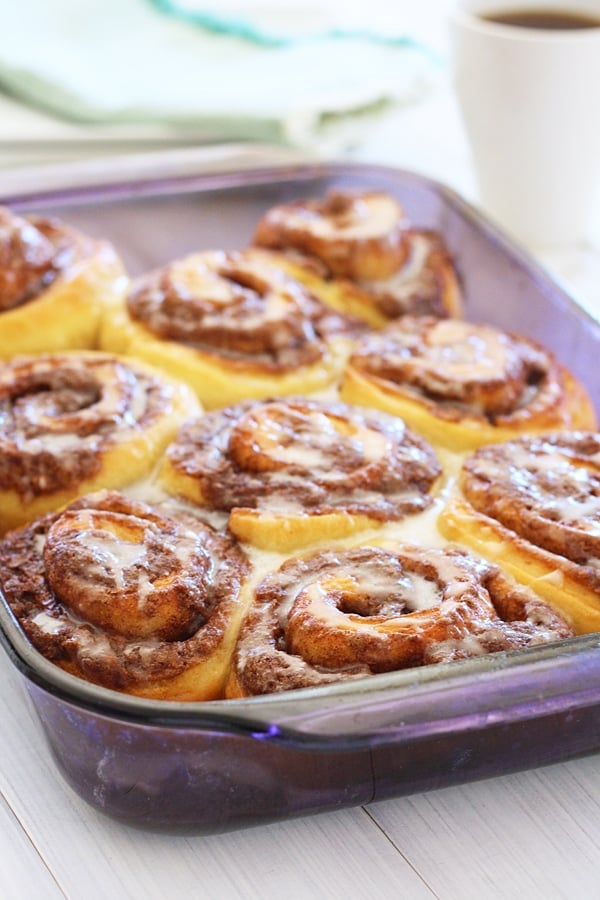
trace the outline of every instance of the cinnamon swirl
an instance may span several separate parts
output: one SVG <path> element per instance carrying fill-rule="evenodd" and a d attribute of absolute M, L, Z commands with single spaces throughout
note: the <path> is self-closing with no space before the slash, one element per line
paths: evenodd
<path fill-rule="evenodd" d="M 519 587 L 493 565 L 457 549 L 423 549 L 410 545 L 360 546 L 342 551 L 325 551 L 289 560 L 257 584 L 254 601 L 240 632 L 227 689 L 228 697 L 248 696 L 320 685 L 411 667 L 445 662 L 562 639 L 573 635 L 564 619 L 526 588 Z"/>
<path fill-rule="evenodd" d="M 468 544 L 486 557 L 498 562 L 519 581 L 529 585 L 569 619 L 578 633 L 600 631 L 600 434 L 593 432 L 561 432 L 516 440 L 481 448 L 464 462 L 460 480 L 461 496 L 454 498 L 440 515 L 439 526 L 445 537 Z"/>
<path fill-rule="evenodd" d="M 62 353 L 18 357 L 0 367 L 0 533 L 63 505 L 81 494 L 103 487 L 120 487 L 147 476 L 185 418 L 199 413 L 199 405 L 192 390 L 142 363 L 94 351 L 66 351 Z"/>
<path fill-rule="evenodd" d="M 107 299 L 121 293 L 125 280 L 124 268 L 112 245 L 106 241 L 95 240 L 56 220 L 32 216 L 22 217 L 0 206 L 0 359 L 8 359 L 18 353 L 31 353 L 75 348 L 86 349 L 96 346 L 102 306 Z"/>
<path fill-rule="evenodd" d="M 247 559 L 233 541 L 182 509 L 152 507 L 114 492 L 102 492 L 80 499 L 61 512 L 49 514 L 22 529 L 13 531 L 0 542 L 0 586 L 8 603 L 33 646 L 54 663 L 78 677 L 118 691 L 163 700 L 206 700 L 221 696 L 232 649 L 244 609 L 243 583 L 248 571 Z"/>
<path fill-rule="evenodd" d="M 490 326 L 462 321 L 408 316 L 381 331 L 358 339 L 343 376 L 341 394 L 345 401 L 381 409 L 400 416 L 412 427 L 435 445 L 455 451 L 469 450 L 485 444 L 511 439 L 520 435 L 556 430 L 596 427 L 596 417 L 585 388 L 550 352 L 524 336 L 508 333 Z"/>
<path fill-rule="evenodd" d="M 107 317 L 102 330 L 101 343 L 105 349 L 132 354 L 164 368 L 191 385 L 207 408 L 217 408 L 246 398 L 314 391 L 331 383 L 340 373 L 358 326 L 348 318 L 335 313 L 278 270 L 243 253 L 213 251 L 191 255 L 145 276 L 134 283 L 126 298 Z"/>
<path fill-rule="evenodd" d="M 430 447 L 395 417 L 352 408 L 345 404 L 300 398 L 248 401 L 208 414 L 183 426 L 176 440 L 169 446 L 159 478 L 168 492 L 182 495 L 200 505 L 229 513 L 229 529 L 242 540 L 263 548 L 283 552 L 320 540 L 338 538 L 428 509 L 442 469 Z"/>
<path fill-rule="evenodd" d="M 440 235 L 435 231 L 412 228 L 397 200 L 385 192 L 369 191 L 361 193 L 331 192 L 323 201 L 312 199 L 280 205 L 268 210 L 255 229 L 254 244 L 272 252 L 274 261 L 327 303 L 337 309 L 358 315 L 375 328 L 408 313 L 442 316 L 460 316 L 462 305 L 459 282 L 451 257 Z"/>

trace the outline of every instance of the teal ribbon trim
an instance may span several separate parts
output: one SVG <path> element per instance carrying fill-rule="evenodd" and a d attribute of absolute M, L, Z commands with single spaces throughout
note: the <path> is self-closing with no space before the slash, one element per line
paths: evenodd
<path fill-rule="evenodd" d="M 320 33 L 303 36 L 293 36 L 271 33 L 255 26 L 246 19 L 228 17 L 209 10 L 191 10 L 181 8 L 175 0 L 147 0 L 156 10 L 162 14 L 218 35 L 240 39 L 265 47 L 274 48 L 290 48 L 307 42 L 349 40 L 360 40 L 391 47 L 418 50 L 433 58 L 435 54 L 428 48 L 407 35 L 386 35 L 366 30 L 354 30 L 335 28 Z"/>

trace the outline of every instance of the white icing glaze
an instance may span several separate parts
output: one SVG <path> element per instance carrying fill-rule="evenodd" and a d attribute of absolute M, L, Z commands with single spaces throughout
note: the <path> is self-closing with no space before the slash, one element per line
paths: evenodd
<path fill-rule="evenodd" d="M 45 543 L 46 545 L 46 534 L 37 534 L 34 539 L 34 543 L 35 553 L 40 556 L 43 554 Z"/>
<path fill-rule="evenodd" d="M 49 432 L 40 437 L 28 438 L 21 432 L 17 431 L 11 434 L 20 453 L 36 455 L 45 451 L 58 455 L 62 452 L 76 448 L 88 447 L 98 441 L 97 436 L 80 437 L 77 433 L 71 432 L 60 433 L 56 432 Z"/>
<path fill-rule="evenodd" d="M 143 544 L 131 542 L 105 534 L 81 532 L 76 539 L 78 544 L 88 550 L 92 554 L 95 566 L 104 573 L 108 573 L 118 587 L 125 586 L 124 571 L 139 563 L 144 559 L 146 551 Z"/>
<path fill-rule="evenodd" d="M 77 631 L 77 642 L 79 650 L 80 658 L 97 659 L 112 657 L 114 654 L 107 637 L 98 631 L 89 632 L 86 628 L 79 628 Z"/>
<path fill-rule="evenodd" d="M 395 581 L 381 573 L 371 571 L 368 576 L 360 577 L 354 573 L 352 580 L 357 592 L 366 594 L 373 599 L 385 601 L 393 591 L 397 591 L 399 587 L 407 597 L 407 603 L 408 611 L 413 612 L 428 609 L 439 605 L 440 595 L 438 586 L 432 581 L 417 574 L 405 574 Z"/>
<path fill-rule="evenodd" d="M 600 535 L 600 497 L 589 492 L 590 479 L 599 476 L 590 466 L 576 465 L 565 455 L 551 449 L 543 453 L 534 453 L 515 443 L 511 447 L 509 476 L 511 481 L 524 497 L 531 497 L 541 506 L 546 514 L 551 514 L 553 518 L 566 524 L 573 523 L 588 534 Z M 503 458 L 497 459 L 481 456 L 477 459 L 477 473 L 493 482 L 506 479 L 507 460 Z M 569 485 L 570 493 L 551 492 L 552 483 Z M 545 475 L 545 482 L 539 483 L 539 474 Z"/>
<path fill-rule="evenodd" d="M 444 653 L 449 655 L 454 651 L 457 655 L 463 653 L 468 657 L 484 655 L 488 652 L 478 638 L 474 635 L 468 634 L 459 639 L 452 639 L 441 642 L 437 646 L 443 649 Z"/>
<path fill-rule="evenodd" d="M 246 258 L 242 256 L 229 257 L 220 250 L 201 254 L 193 254 L 171 265 L 170 271 L 173 288 L 183 302 L 201 301 L 204 305 L 198 307 L 198 313 L 206 327 L 222 324 L 223 312 L 228 305 L 238 304 L 244 297 L 260 298 L 260 304 L 254 312 L 250 308 L 242 318 L 236 321 L 236 327 L 241 331 L 252 331 L 265 322 L 275 323 L 283 320 L 294 306 L 294 298 L 286 289 L 285 279 L 279 271 L 261 260 Z M 240 282 L 245 274 L 256 283 L 256 287 L 245 286 Z"/>
<path fill-rule="evenodd" d="M 431 248 L 430 240 L 424 235 L 414 235 L 411 241 L 411 250 L 404 264 L 388 279 L 359 281 L 359 286 L 367 290 L 382 293 L 388 293 L 394 296 L 400 296 L 411 291 L 415 282 L 419 277 L 426 265 Z"/>
<path fill-rule="evenodd" d="M 31 620 L 34 625 L 41 631 L 46 634 L 57 634 L 64 626 L 64 621 L 51 616 L 44 612 L 38 612 Z"/>
<path fill-rule="evenodd" d="M 148 399 L 147 386 L 144 381 L 140 379 L 136 379 L 134 386 L 133 394 L 131 398 L 129 408 L 125 414 L 124 418 L 127 424 L 134 425 L 142 419 L 146 411 Z M 126 435 L 121 435 L 124 439 Z"/>
<path fill-rule="evenodd" d="M 240 287 L 221 277 L 213 267 L 224 264 L 225 258 L 223 254 L 215 253 L 206 254 L 194 254 L 173 263 L 170 269 L 171 279 L 177 293 L 184 299 L 188 299 L 199 296 L 204 297 L 215 305 L 223 306 L 231 303 L 235 296 L 240 294 Z"/>

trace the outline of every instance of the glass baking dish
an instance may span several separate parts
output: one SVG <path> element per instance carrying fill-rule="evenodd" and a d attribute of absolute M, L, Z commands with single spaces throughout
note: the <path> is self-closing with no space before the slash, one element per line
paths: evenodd
<path fill-rule="evenodd" d="M 107 814 L 140 827 L 212 833 L 269 820 L 359 804 L 558 761 L 600 748 L 600 635 L 587 635 L 550 646 L 374 676 L 363 680 L 269 696 L 203 703 L 158 702 L 127 696 L 79 680 L 50 663 L 30 646 L 5 603 L 0 601 L 0 637 L 10 659 L 21 673 L 53 756 L 64 777 L 83 799 Z M 249 171 L 175 177 L 160 172 L 135 180 L 118 178 L 93 186 L 62 186 L 0 198 L 18 210 L 54 213 L 91 234 L 112 239 L 133 275 L 199 249 L 245 247 L 260 215 L 271 205 L 300 197 L 321 196 L 330 188 L 377 188 L 397 195 L 415 225 L 440 230 L 456 259 L 465 297 L 466 317 L 530 335 L 552 349 L 586 385 L 593 399 L 600 397 L 600 328 L 547 274 L 451 190 L 416 173 L 358 164 L 304 164 Z"/>

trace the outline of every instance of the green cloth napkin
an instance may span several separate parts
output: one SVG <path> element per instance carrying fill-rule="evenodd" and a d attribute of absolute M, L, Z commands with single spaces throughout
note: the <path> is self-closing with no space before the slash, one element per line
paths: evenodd
<path fill-rule="evenodd" d="M 289 30 L 280 6 L 273 0 L 271 18 L 267 4 L 245 9 L 243 17 L 203 8 L 187 0 L 19 0 L 0 4 L 0 88 L 23 101 L 69 121 L 98 124 L 158 123 L 205 134 L 207 140 L 249 140 L 308 146 L 336 127 L 377 113 L 400 101 L 409 102 L 422 95 L 434 76 L 436 65 L 433 55 L 405 35 L 382 35 L 335 26 L 313 31 L 310 14 L 289 16 Z"/>

